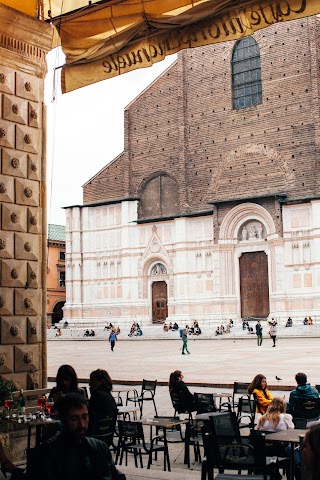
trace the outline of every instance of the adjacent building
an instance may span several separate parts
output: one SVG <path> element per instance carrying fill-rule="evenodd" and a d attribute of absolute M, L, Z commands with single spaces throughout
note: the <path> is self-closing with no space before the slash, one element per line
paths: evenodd
<path fill-rule="evenodd" d="M 83 205 L 66 208 L 66 277 L 67 301 L 64 310 L 65 317 L 70 323 L 112 321 L 126 326 L 136 319 L 143 325 L 162 322 L 166 319 L 179 322 L 197 320 L 204 324 L 231 318 L 301 318 L 307 315 L 320 316 L 320 116 L 319 103 L 320 17 L 309 18 L 271 26 L 239 41 L 208 46 L 179 52 L 177 61 L 125 108 L 125 150 L 83 186 Z"/>
<path fill-rule="evenodd" d="M 65 243 L 65 226 L 61 225 L 49 224 L 47 242 L 48 246 L 47 257 L 47 317 L 48 327 L 62 320 L 63 316 L 63 309 L 66 298 L 65 275 L 65 252 L 66 248 Z"/>

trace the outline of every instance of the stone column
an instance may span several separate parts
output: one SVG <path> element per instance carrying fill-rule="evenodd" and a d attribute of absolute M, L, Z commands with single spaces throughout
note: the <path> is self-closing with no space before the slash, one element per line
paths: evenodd
<path fill-rule="evenodd" d="M 15 10 L 0 4 L 0 176 L 0 201 L 1 205 L 0 226 L 0 333 L 1 339 L 0 362 L 0 376 L 14 381 L 18 388 L 28 389 L 45 386 L 47 381 L 46 336 L 46 273 L 46 190 L 45 186 L 46 168 L 46 130 L 45 121 L 46 113 L 43 101 L 44 79 L 47 70 L 46 55 L 51 46 L 52 27 L 44 22 L 23 14 Z"/>

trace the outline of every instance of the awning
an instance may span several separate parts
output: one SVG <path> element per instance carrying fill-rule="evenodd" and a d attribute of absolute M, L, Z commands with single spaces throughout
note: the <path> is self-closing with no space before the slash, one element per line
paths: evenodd
<path fill-rule="evenodd" d="M 250 35 L 260 29 L 276 23 L 300 18 L 320 13 L 320 0 L 252 1 L 204 0 L 112 0 L 95 1 L 80 0 L 6 0 L 2 2 L 17 8 L 20 4 L 22 12 L 26 10 L 26 2 L 30 8 L 29 14 L 35 10 L 40 18 L 51 19 L 59 32 L 62 48 L 67 57 L 62 72 L 62 91 L 66 92 L 143 67 L 147 67 L 164 59 L 166 55 L 172 54 L 184 49 L 237 39 Z"/>

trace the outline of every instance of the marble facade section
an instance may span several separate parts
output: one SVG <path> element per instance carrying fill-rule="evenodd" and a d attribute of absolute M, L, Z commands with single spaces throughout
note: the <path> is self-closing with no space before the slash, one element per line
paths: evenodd
<path fill-rule="evenodd" d="M 3 378 L 12 379 L 18 388 L 29 389 L 43 386 L 47 383 L 46 348 L 46 202 L 45 198 L 46 140 L 45 109 L 43 98 L 44 79 L 47 69 L 45 57 L 51 46 L 52 28 L 45 23 L 0 4 L 0 150 L 0 200 L 1 204 L 0 227 L 0 320 L 1 357 L 0 374 Z"/>
<path fill-rule="evenodd" d="M 300 318 L 308 314 L 318 317 L 320 306 L 320 200 L 303 204 L 283 206 L 283 238 L 278 235 L 273 221 L 268 211 L 259 205 L 251 203 L 243 203 L 231 209 L 221 225 L 218 245 L 214 245 L 211 228 L 213 217 L 179 218 L 164 222 L 138 224 L 137 201 L 124 201 L 116 205 L 121 223 L 114 221 L 114 206 L 108 205 L 67 208 L 67 259 L 66 271 L 68 294 L 64 312 L 65 318 L 72 324 L 87 322 L 104 324 L 108 320 L 123 326 L 129 326 L 135 318 L 143 325 L 152 324 L 151 298 L 153 281 L 165 281 L 168 288 L 168 320 L 180 322 L 190 321 L 196 317 L 203 324 L 216 323 L 228 318 L 238 319 L 241 315 L 239 280 L 239 259 L 243 253 L 262 251 L 267 254 L 269 278 L 270 316 L 286 319 L 288 315 Z M 293 259 L 292 251 L 298 244 L 302 252 L 306 244 L 310 245 L 311 256 L 307 260 L 302 255 Z M 255 226 L 256 234 L 243 238 L 243 225 Z M 103 225 L 94 223 L 98 217 L 108 219 Z M 96 242 L 100 235 L 104 240 L 104 246 Z M 121 238 L 120 246 L 114 239 Z M 97 267 L 106 266 L 100 269 L 97 276 Z"/>

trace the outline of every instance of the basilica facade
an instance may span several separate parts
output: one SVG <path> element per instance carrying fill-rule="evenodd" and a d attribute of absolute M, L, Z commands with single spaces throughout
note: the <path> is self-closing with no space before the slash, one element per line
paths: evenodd
<path fill-rule="evenodd" d="M 201 47 L 180 52 L 177 61 L 125 108 L 125 150 L 83 186 L 83 205 L 66 207 L 66 302 L 63 316 L 70 324 L 111 322 L 127 326 L 137 319 L 143 326 L 167 321 L 213 323 L 228 319 L 255 318 L 300 319 L 307 315 L 320 318 L 320 17 L 310 17 L 269 27 L 239 41 Z"/>

